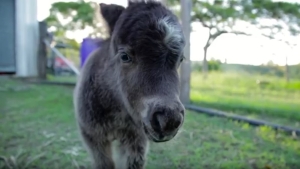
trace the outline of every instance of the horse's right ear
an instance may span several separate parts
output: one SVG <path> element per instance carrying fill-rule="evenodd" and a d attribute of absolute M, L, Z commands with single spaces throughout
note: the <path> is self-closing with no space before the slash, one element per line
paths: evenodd
<path fill-rule="evenodd" d="M 112 34 L 115 24 L 117 21 L 119 17 L 125 9 L 123 6 L 112 4 L 107 5 L 109 4 L 100 3 L 99 5 L 100 7 L 100 11 L 109 28 L 109 31 L 110 35 Z"/>

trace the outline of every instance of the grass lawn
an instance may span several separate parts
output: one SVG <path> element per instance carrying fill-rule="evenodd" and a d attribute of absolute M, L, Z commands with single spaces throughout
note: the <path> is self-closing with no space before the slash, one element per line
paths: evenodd
<path fill-rule="evenodd" d="M 273 77 L 232 73 L 210 73 L 207 79 L 203 81 L 202 74 L 193 72 L 191 79 L 191 100 L 196 104 L 203 106 L 224 110 L 229 112 L 243 115 L 247 115 L 254 118 L 264 119 L 268 121 L 279 123 L 296 127 L 300 127 L 300 81 L 292 80 L 289 85 L 285 83 L 284 79 Z M 267 81 L 270 83 L 264 86 L 256 84 L 256 80 L 262 80 Z"/>
<path fill-rule="evenodd" d="M 74 75 L 67 76 L 69 75 L 63 76 L 55 76 L 51 74 L 47 74 L 47 80 L 57 82 L 66 82 L 70 83 L 68 82 L 72 83 L 74 82 L 75 84 L 77 77 Z"/>
<path fill-rule="evenodd" d="M 88 155 L 83 148 L 78 136 L 74 119 L 72 104 L 72 88 L 68 88 L 59 86 L 35 85 L 22 83 L 0 78 L 0 169 L 38 169 L 65 169 L 90 168 Z M 265 127 L 257 128 L 253 128 L 245 124 L 231 121 L 219 118 L 213 118 L 192 112 L 187 112 L 185 123 L 183 128 L 176 138 L 169 142 L 157 144 L 152 143 L 149 152 L 147 169 L 175 169 L 179 168 L 188 169 L 196 169 L 200 168 L 211 169 L 256 169 L 260 168 L 273 169 L 295 169 L 300 168 L 300 143 L 299 139 L 279 133 L 277 133 Z"/>

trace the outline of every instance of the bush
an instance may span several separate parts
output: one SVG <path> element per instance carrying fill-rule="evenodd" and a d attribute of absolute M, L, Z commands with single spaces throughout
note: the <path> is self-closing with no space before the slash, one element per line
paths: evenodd
<path fill-rule="evenodd" d="M 213 60 L 208 61 L 208 70 L 211 71 L 219 71 L 222 63 L 220 62 L 222 61 L 211 59 Z"/>
<path fill-rule="evenodd" d="M 212 59 L 213 60 L 209 60 L 208 63 L 208 71 L 220 71 L 221 69 L 221 65 L 222 65 L 221 61 Z M 192 62 L 192 71 L 201 72 L 202 70 L 202 66 L 203 66 L 202 62 Z"/>

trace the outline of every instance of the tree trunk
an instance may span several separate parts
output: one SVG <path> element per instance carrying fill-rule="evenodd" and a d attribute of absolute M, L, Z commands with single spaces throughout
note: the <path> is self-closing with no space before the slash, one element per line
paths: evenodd
<path fill-rule="evenodd" d="M 207 55 L 207 49 L 209 48 L 205 47 L 204 48 L 204 55 L 202 67 L 203 78 L 206 79 L 207 77 L 208 70 Z"/>
<path fill-rule="evenodd" d="M 289 72 L 288 62 L 288 58 L 286 55 L 286 63 L 285 68 L 286 82 L 288 83 L 290 81 Z"/>

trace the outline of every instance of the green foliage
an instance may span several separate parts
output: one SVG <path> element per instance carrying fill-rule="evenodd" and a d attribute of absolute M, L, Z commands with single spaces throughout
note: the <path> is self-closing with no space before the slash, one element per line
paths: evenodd
<path fill-rule="evenodd" d="M 58 13 L 62 14 L 64 18 L 72 17 L 72 20 L 69 22 L 78 23 L 78 25 L 75 24 L 69 25 L 71 29 L 80 28 L 84 28 L 88 25 L 93 25 L 94 10 L 90 3 L 87 3 L 83 1 L 78 1 L 80 2 L 59 2 L 53 3 L 51 8 L 50 11 L 50 17 L 45 20 L 47 21 L 58 22 L 58 19 L 56 15 Z"/>
<path fill-rule="evenodd" d="M 272 18 L 279 19 L 284 19 L 285 16 L 288 15 L 295 17 L 300 17 L 300 13 L 299 9 L 300 5 L 296 3 L 292 3 L 279 1 L 280 2 L 274 2 L 270 0 L 254 0 L 252 1 L 254 9 L 257 9 L 257 13 L 260 13 L 260 15 L 265 15 Z"/>
<path fill-rule="evenodd" d="M 222 61 L 211 59 L 213 60 L 210 60 L 206 63 L 208 63 L 208 71 L 220 71 L 222 63 L 220 62 Z M 202 71 L 202 63 L 204 62 L 192 62 L 192 70 L 197 71 Z"/>
<path fill-rule="evenodd" d="M 276 35 L 283 32 L 287 30 L 288 32 L 291 36 L 295 36 L 300 35 L 300 14 L 299 7 L 300 9 L 300 4 L 296 3 L 292 3 L 279 1 L 280 2 L 274 2 L 270 0 L 263 0 L 265 1 L 257 0 L 253 0 L 253 5 L 256 10 L 256 14 L 261 16 L 261 18 L 264 18 L 273 19 L 280 22 L 267 25 L 266 25 L 264 21 L 263 24 L 259 25 L 258 24 L 258 28 L 263 29 L 272 30 L 268 33 L 263 35 L 265 36 L 273 39 L 277 39 Z M 279 40 L 286 42 L 289 45 L 291 45 L 289 41 L 281 38 Z"/>
<path fill-rule="evenodd" d="M 97 5 L 91 2 L 86 2 L 82 0 L 78 1 L 72 2 L 57 2 L 52 4 L 50 11 L 50 15 L 45 20 L 49 28 L 54 26 L 55 30 L 54 33 L 55 37 L 63 41 L 67 41 L 71 43 L 70 45 L 74 47 L 74 48 L 78 48 L 78 44 L 76 44 L 74 40 L 66 39 L 65 37 L 67 31 L 72 31 L 81 30 L 87 28 L 92 28 L 92 31 L 89 36 L 96 37 L 107 37 L 106 29 L 103 25 L 99 25 L 100 20 L 96 18 L 97 14 L 96 12 L 97 10 Z"/>
<path fill-rule="evenodd" d="M 79 50 L 80 49 L 80 45 L 76 40 L 72 39 L 66 39 L 65 38 L 64 43 L 67 44 L 72 48 L 76 50 Z"/>
<path fill-rule="evenodd" d="M 87 27 L 87 26 L 96 27 L 94 20 L 94 17 L 95 11 L 91 4 L 83 1 L 79 1 L 75 2 L 57 2 L 52 4 L 52 6 L 50 10 L 50 16 L 46 18 L 46 22 L 47 22 L 49 26 L 54 26 L 63 30 L 72 30 L 83 29 Z M 64 16 L 63 17 L 63 19 L 70 19 L 65 25 L 59 20 L 58 15 Z"/>
<path fill-rule="evenodd" d="M 228 7 L 227 5 L 226 7 L 222 1 L 214 1 L 214 3 L 211 3 L 207 1 L 193 1 L 194 3 L 193 10 L 195 13 L 193 16 L 193 20 L 196 21 L 205 22 L 205 26 L 206 25 L 210 27 L 218 27 L 219 22 L 220 23 L 226 23 L 233 19 L 240 18 L 243 14 L 241 11 L 236 8 L 240 4 L 237 2 L 229 1 Z"/>
<path fill-rule="evenodd" d="M 80 48 L 80 44 L 73 39 L 69 39 L 65 36 L 67 31 L 72 31 L 81 30 L 89 27 L 93 29 L 89 36 L 96 37 L 106 37 L 105 28 L 98 25 L 100 21 L 96 19 L 97 12 L 96 14 L 97 9 L 95 4 L 90 2 L 86 2 L 82 0 L 80 0 L 73 2 L 59 2 L 53 3 L 50 9 L 50 15 L 45 20 L 49 28 L 53 27 L 55 28 L 53 32 L 54 34 L 54 40 L 57 42 L 61 42 L 68 45 L 72 48 L 69 52 L 72 56 L 72 60 L 77 63 L 79 58 L 78 53 Z"/>
<path fill-rule="evenodd" d="M 219 71 L 222 63 L 220 62 L 222 61 L 211 59 L 213 60 L 208 61 L 208 70 L 213 71 Z"/>
<path fill-rule="evenodd" d="M 202 71 L 202 63 L 200 62 L 191 62 L 191 65 L 192 71 L 198 72 L 199 70 L 199 72 Z"/>

